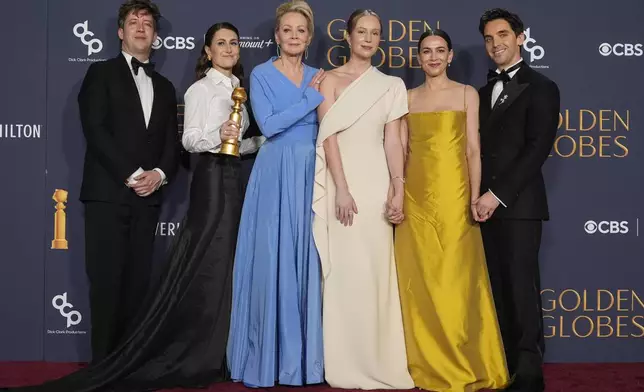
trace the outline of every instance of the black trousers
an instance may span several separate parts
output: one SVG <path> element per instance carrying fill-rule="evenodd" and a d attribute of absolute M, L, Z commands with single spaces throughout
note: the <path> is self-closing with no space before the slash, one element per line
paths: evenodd
<path fill-rule="evenodd" d="M 538 259 L 542 232 L 542 220 L 527 220 L 493 219 L 481 225 L 486 256 L 492 289 L 510 373 L 515 374 L 518 379 L 542 382 L 543 376 L 541 367 L 545 348 L 540 290 L 540 276 Z"/>
<path fill-rule="evenodd" d="M 149 287 L 152 263 L 153 247 L 156 226 L 160 213 L 160 206 L 152 206 L 140 205 L 134 206 L 100 202 L 85 202 L 85 234 L 86 272 L 88 277 L 91 313 L 91 330 L 92 362 L 100 361 L 116 348 L 128 325 L 136 315 Z"/>

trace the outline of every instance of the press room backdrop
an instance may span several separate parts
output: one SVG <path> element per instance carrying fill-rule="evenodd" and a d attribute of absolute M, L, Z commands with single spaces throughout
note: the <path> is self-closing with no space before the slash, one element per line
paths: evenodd
<path fill-rule="evenodd" d="M 640 20 L 644 12 L 641 0 L 615 0 L 608 2 L 563 1 L 459 0 L 444 1 L 378 0 L 367 1 L 311 0 L 315 15 L 315 36 L 306 62 L 328 70 L 344 62 L 347 54 L 342 38 L 346 19 L 355 8 L 374 8 L 383 18 L 382 50 L 373 61 L 383 72 L 402 77 L 411 89 L 424 81 L 415 56 L 418 36 L 426 29 L 439 27 L 451 33 L 456 55 L 448 74 L 455 80 L 481 87 L 490 66 L 477 28 L 479 15 L 488 7 L 507 7 L 521 15 L 526 25 L 523 60 L 558 83 L 562 95 L 559 131 L 552 153 L 545 166 L 552 220 L 545 225 L 541 260 L 545 330 L 548 337 L 546 359 L 550 362 L 589 362 L 644 361 L 644 227 L 640 238 L 639 219 L 644 217 L 643 201 L 644 125 L 644 28 Z M 0 27 L 4 41 L 0 66 L 0 309 L 0 360 L 84 361 L 89 359 L 89 314 L 86 277 L 84 271 L 83 206 L 78 200 L 85 146 L 78 115 L 77 94 L 88 65 L 118 55 L 117 18 L 118 0 L 25 0 L 0 2 Z M 247 72 L 276 53 L 273 31 L 276 0 L 211 1 L 207 0 L 158 0 L 163 16 L 153 56 L 157 69 L 175 84 L 180 101 L 194 79 L 193 71 L 207 28 L 217 21 L 229 21 L 238 26 L 242 36 L 242 58 Z M 186 207 L 190 176 L 186 169 L 171 186 L 157 230 L 158 262 L 162 262 L 164 249 L 177 231 Z M 182 123 L 182 105 L 177 112 Z"/>

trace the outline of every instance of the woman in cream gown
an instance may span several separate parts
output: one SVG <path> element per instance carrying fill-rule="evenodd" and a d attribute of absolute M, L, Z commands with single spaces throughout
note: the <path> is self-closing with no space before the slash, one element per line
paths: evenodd
<path fill-rule="evenodd" d="M 325 99 L 318 109 L 321 120 L 316 147 L 316 166 L 313 200 L 313 233 L 320 255 L 324 277 L 323 304 L 323 332 L 326 381 L 333 387 L 352 389 L 405 389 L 414 387 L 408 372 L 393 249 L 393 227 L 389 220 L 400 221 L 403 196 L 403 152 L 400 135 L 400 118 L 407 113 L 406 89 L 402 79 L 385 75 L 371 65 L 371 58 L 378 48 L 381 28 L 380 20 L 373 12 L 358 10 L 349 18 L 347 29 L 352 58 L 344 66 L 329 72 L 319 88 Z M 385 215 L 386 203 L 389 214 Z"/>
<path fill-rule="evenodd" d="M 488 275 L 477 215 L 471 204 L 479 195 L 481 168 L 478 132 L 478 94 L 474 88 L 451 81 L 447 76 L 446 69 L 453 56 L 449 35 L 439 30 L 425 32 L 419 39 L 419 58 L 426 77 L 425 84 L 408 92 L 410 112 L 402 132 L 403 144 L 408 145 L 406 160 L 405 221 L 396 228 L 395 248 L 408 359 L 410 372 L 416 386 L 429 391 L 469 392 L 485 388 L 498 389 L 508 384 L 508 373 Z"/>

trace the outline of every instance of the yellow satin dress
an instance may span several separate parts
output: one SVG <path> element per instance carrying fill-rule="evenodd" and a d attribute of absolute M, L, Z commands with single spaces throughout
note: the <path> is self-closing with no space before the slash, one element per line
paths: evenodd
<path fill-rule="evenodd" d="M 409 113 L 408 118 L 410 153 L 407 165 L 404 207 L 405 221 L 395 231 L 395 250 L 409 370 L 416 387 L 431 391 L 470 392 L 485 388 L 500 389 L 509 383 L 508 371 L 489 280 L 480 229 L 470 216 L 470 187 L 466 153 L 466 111 L 443 111 L 436 112 Z"/>

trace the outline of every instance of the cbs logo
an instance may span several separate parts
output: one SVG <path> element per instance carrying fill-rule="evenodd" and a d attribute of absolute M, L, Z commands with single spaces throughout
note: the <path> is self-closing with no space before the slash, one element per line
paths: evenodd
<path fill-rule="evenodd" d="M 642 56 L 644 53 L 642 44 L 632 44 L 628 43 L 624 44 L 620 43 L 612 45 L 608 43 L 602 43 L 599 47 L 599 53 L 603 56 L 610 56 L 611 54 L 617 56 Z"/>
<path fill-rule="evenodd" d="M 171 36 L 164 38 L 157 36 L 156 40 L 152 43 L 152 48 L 156 50 L 162 48 L 173 50 L 173 49 L 180 50 L 191 50 L 195 48 L 194 37 L 173 37 Z"/>
<path fill-rule="evenodd" d="M 584 230 L 589 234 L 601 233 L 602 234 L 626 234 L 629 232 L 628 223 L 627 221 L 602 221 L 596 222 L 592 220 L 588 220 L 584 225 Z"/>

